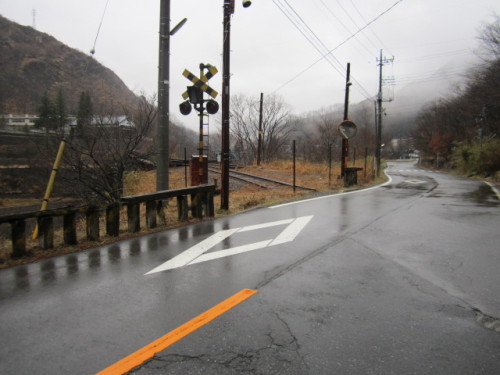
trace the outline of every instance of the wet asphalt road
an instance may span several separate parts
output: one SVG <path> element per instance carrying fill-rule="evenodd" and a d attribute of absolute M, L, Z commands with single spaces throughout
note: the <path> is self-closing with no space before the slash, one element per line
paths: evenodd
<path fill-rule="evenodd" d="M 131 371 L 137 374 L 500 374 L 500 219 L 499 200 L 490 187 L 483 183 L 418 169 L 408 162 L 389 163 L 390 183 L 377 188 L 267 208 L 130 240 L 72 255 L 0 271 L 0 374 L 94 374 L 245 288 L 257 289 L 258 293 L 200 329 L 156 355 L 154 359 Z"/>

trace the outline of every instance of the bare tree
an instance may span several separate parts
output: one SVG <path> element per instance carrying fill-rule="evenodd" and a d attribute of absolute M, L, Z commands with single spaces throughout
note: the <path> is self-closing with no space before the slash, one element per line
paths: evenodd
<path fill-rule="evenodd" d="M 69 171 L 63 177 L 70 182 L 74 192 L 87 201 L 99 201 L 114 202 L 119 200 L 123 192 L 123 181 L 125 172 L 137 168 L 141 163 L 145 163 L 154 153 L 154 148 L 145 141 L 151 137 L 153 127 L 156 120 L 157 110 L 154 104 L 154 99 L 149 100 L 142 96 L 139 101 L 137 108 L 132 111 L 125 110 L 121 115 L 110 113 L 104 116 L 94 116 L 93 121 L 84 132 L 69 138 L 64 158 L 64 164 Z"/>
<path fill-rule="evenodd" d="M 352 112 L 352 120 L 357 124 L 357 132 L 355 137 L 350 140 L 350 144 L 352 148 L 357 148 L 360 153 L 366 148 L 372 151 L 375 147 L 375 128 L 372 103 L 371 101 L 366 101 L 358 104 Z"/>
<path fill-rule="evenodd" d="M 486 60 L 497 59 L 500 57 L 500 16 L 494 13 L 494 21 L 490 23 L 485 25 L 481 28 L 479 37 L 478 37 L 482 44 L 482 47 L 486 53 Z"/>
<path fill-rule="evenodd" d="M 318 143 L 320 146 L 318 150 L 322 156 L 320 160 L 324 161 L 328 160 L 330 150 L 339 142 L 338 124 L 339 124 L 342 118 L 342 114 L 339 112 L 334 112 L 330 111 L 321 113 L 317 120 L 317 135 Z"/>
<path fill-rule="evenodd" d="M 272 95 L 264 98 L 262 129 L 262 160 L 267 161 L 283 157 L 288 150 L 290 135 L 294 130 L 296 126 L 296 122 L 291 114 L 288 106 L 278 97 Z M 257 147 L 259 127 L 259 100 L 241 95 L 233 96 L 231 107 L 231 133 L 234 150 L 241 152 L 247 161 L 251 161 L 255 159 L 257 152 Z"/>

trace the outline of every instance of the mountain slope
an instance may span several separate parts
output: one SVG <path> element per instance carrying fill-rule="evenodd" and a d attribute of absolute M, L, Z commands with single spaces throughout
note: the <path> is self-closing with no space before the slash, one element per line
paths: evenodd
<path fill-rule="evenodd" d="M 123 107 L 135 106 L 137 99 L 136 95 L 128 89 L 121 79 L 112 71 L 105 67 L 89 56 L 65 45 L 49 35 L 38 31 L 30 27 L 20 25 L 0 16 L 0 112 L 7 113 L 36 113 L 41 98 L 46 91 L 53 98 L 58 90 L 62 88 L 68 112 L 76 112 L 81 91 L 90 91 L 94 105 L 95 111 L 105 112 L 112 111 L 121 112 Z"/>

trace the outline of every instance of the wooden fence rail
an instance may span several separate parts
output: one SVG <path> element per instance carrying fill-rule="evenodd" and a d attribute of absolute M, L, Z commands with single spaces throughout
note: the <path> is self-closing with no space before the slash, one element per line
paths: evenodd
<path fill-rule="evenodd" d="M 214 203 L 215 185 L 202 185 L 192 187 L 162 191 L 158 192 L 124 197 L 119 202 L 104 207 L 92 206 L 66 207 L 41 211 L 34 211 L 10 215 L 0 216 L 0 223 L 10 223 L 11 227 L 12 259 L 28 255 L 26 248 L 26 220 L 36 219 L 39 230 L 39 244 L 42 249 L 50 249 L 54 247 L 54 217 L 63 217 L 63 240 L 65 245 L 77 245 L 76 214 L 85 214 L 86 222 L 86 240 L 95 241 L 100 238 L 100 230 L 99 226 L 101 215 L 105 215 L 106 235 L 115 237 L 119 236 L 121 207 L 125 205 L 127 213 L 128 232 L 133 233 L 140 231 L 140 205 L 145 203 L 146 215 L 146 227 L 151 228 L 157 227 L 158 218 L 163 226 L 167 223 L 163 209 L 165 200 L 173 198 L 177 198 L 177 215 L 178 221 L 187 221 L 189 217 L 189 210 L 194 218 L 210 217 L 214 217 Z"/>

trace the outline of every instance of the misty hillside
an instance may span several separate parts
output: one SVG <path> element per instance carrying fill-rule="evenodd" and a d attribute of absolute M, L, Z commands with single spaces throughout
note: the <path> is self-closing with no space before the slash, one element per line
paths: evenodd
<path fill-rule="evenodd" d="M 72 113 L 77 107 L 81 91 L 90 91 L 94 105 L 96 111 L 107 111 L 111 109 L 118 111 L 123 107 L 135 106 L 137 102 L 137 97 L 114 72 L 105 67 L 89 56 L 65 45 L 49 35 L 38 31 L 30 27 L 20 25 L 0 16 L 0 113 L 36 113 L 41 98 L 45 92 L 54 97 L 58 90 L 62 89 L 68 110 Z"/>

